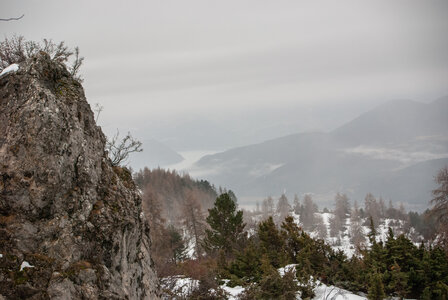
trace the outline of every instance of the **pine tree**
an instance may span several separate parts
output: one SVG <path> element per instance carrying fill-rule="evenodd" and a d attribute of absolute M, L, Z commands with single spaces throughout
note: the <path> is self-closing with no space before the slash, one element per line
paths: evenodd
<path fill-rule="evenodd" d="M 388 289 L 392 291 L 392 293 L 401 299 L 403 299 L 409 292 L 408 280 L 408 276 L 406 273 L 402 272 L 400 267 L 396 262 L 391 266 L 390 277 L 390 281 L 388 285 Z"/>
<path fill-rule="evenodd" d="M 286 257 L 285 256 L 285 242 L 283 237 L 274 222 L 271 216 L 268 219 L 260 223 L 258 229 L 258 236 L 260 240 L 260 244 L 262 251 L 267 257 L 272 265 L 277 268 L 285 264 Z"/>
<path fill-rule="evenodd" d="M 229 271 L 230 275 L 238 278 L 238 284 L 247 284 L 253 282 L 260 282 L 262 275 L 262 267 L 261 252 L 258 246 L 253 239 L 250 239 L 246 247 L 242 251 L 237 254 L 235 260 L 231 264 Z"/>
<path fill-rule="evenodd" d="M 369 240 L 372 245 L 376 243 L 376 238 L 377 232 L 374 221 L 372 216 L 370 216 L 369 221 L 369 232 L 367 236 L 368 236 Z"/>
<path fill-rule="evenodd" d="M 375 272 L 372 276 L 371 281 L 371 282 L 367 296 L 369 300 L 380 300 L 385 299 L 386 295 L 385 296 L 384 288 L 382 280 L 382 277 L 380 273 Z"/>
<path fill-rule="evenodd" d="M 206 220 L 210 227 L 210 229 L 206 229 L 206 236 L 203 244 L 205 249 L 211 254 L 215 254 L 222 249 L 227 257 L 232 255 L 234 249 L 240 249 L 245 238 L 243 218 L 243 212 L 240 210 L 236 212 L 237 206 L 236 202 L 232 199 L 228 193 L 224 193 L 217 198 L 212 209 L 209 209 L 209 215 Z"/>

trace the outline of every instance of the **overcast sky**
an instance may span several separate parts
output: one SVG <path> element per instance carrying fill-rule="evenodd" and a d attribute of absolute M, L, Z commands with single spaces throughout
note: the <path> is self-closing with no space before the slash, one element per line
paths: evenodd
<path fill-rule="evenodd" d="M 331 1 L 211 1 L 126 1 L 58 0 L 50 1 L 0 0 L 0 18 L 26 15 L 21 21 L 0 22 L 0 31 L 6 38 L 15 33 L 33 40 L 51 38 L 57 41 L 64 40 L 71 46 L 79 46 L 85 62 L 81 71 L 85 79 L 86 94 L 90 103 L 100 103 L 105 107 L 100 120 L 106 131 L 116 127 L 128 128 L 144 139 L 146 134 L 160 139 L 169 134 L 162 130 L 167 123 L 177 124 L 189 117 L 210 128 L 225 128 L 231 134 L 239 131 L 258 132 L 262 127 L 271 133 L 259 135 L 259 139 L 311 129 L 329 130 L 377 104 L 393 99 L 404 98 L 427 102 L 448 94 L 448 1 L 413 0 Z M 227 147 L 245 142 L 240 140 L 233 143 L 229 139 Z M 207 126 L 209 120 L 214 120 L 213 125 Z"/>

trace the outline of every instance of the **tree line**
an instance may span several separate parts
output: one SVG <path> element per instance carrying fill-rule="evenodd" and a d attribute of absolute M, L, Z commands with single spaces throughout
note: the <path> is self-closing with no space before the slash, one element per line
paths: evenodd
<path fill-rule="evenodd" d="M 391 202 L 386 206 L 383 199 L 367 194 L 364 200 L 364 207 L 360 208 L 356 202 L 351 206 L 348 197 L 343 194 L 336 194 L 332 214 L 328 214 L 330 226 L 328 230 L 320 218 L 330 210 L 324 209 L 320 215 L 311 195 L 305 195 L 302 202 L 296 195 L 291 205 L 285 194 L 276 201 L 271 197 L 266 198 L 254 211 L 239 210 L 236 197 L 232 192 L 215 188 L 207 182 L 195 181 L 187 176 L 159 169 L 142 171 L 134 177 L 141 188 L 151 182 L 153 188 L 146 188 L 143 192 L 144 204 L 153 221 L 151 228 L 154 246 L 159 247 L 155 252 L 160 254 L 155 259 L 159 274 L 166 279 L 181 275 L 198 280 L 200 284 L 186 295 L 179 295 L 173 286 L 164 291 L 173 299 L 225 299 L 225 293 L 219 286 L 225 281 L 230 286 L 240 285 L 246 287 L 240 299 L 294 299 L 298 292 L 304 299 L 313 297 L 315 287 L 319 282 L 367 295 L 369 299 L 383 299 L 387 296 L 410 297 L 421 299 L 446 299 L 448 295 L 448 266 L 447 245 L 445 237 L 446 220 L 440 212 L 447 211 L 447 206 L 438 207 L 421 214 L 413 212 L 406 213 L 403 206 L 395 208 Z M 342 250 L 335 250 L 334 243 L 325 242 L 327 233 L 335 242 L 342 233 L 348 233 L 358 252 L 349 258 Z M 388 234 L 383 240 L 377 235 L 380 222 L 385 227 L 389 226 Z M 448 179 L 438 181 L 439 186 L 434 195 L 441 197 Z M 175 218 L 170 219 L 170 213 L 161 213 L 174 205 L 179 205 Z M 416 244 L 418 238 L 425 240 L 425 235 L 434 239 L 430 242 Z M 205 194 L 216 196 L 213 204 L 203 198 Z M 160 192 L 160 185 L 165 187 L 169 196 Z M 197 191 L 209 191 L 199 197 Z M 419 229 L 418 234 L 410 229 L 414 227 Z M 279 273 L 279 268 L 284 268 L 284 274 Z M 161 203 L 161 199 L 174 203 Z M 384 219 L 390 219 L 390 223 L 384 223 Z M 395 221 L 400 226 L 392 226 Z M 159 209 L 159 215 L 153 213 Z"/>

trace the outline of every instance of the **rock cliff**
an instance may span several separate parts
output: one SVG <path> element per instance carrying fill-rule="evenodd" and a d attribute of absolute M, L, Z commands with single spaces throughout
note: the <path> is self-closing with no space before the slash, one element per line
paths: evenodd
<path fill-rule="evenodd" d="M 17 71 L 2 75 L 0 81 L 0 299 L 85 299 L 157 299 L 157 280 L 150 255 L 149 229 L 141 207 L 141 200 L 130 174 L 126 169 L 112 166 L 105 151 L 105 137 L 95 120 L 80 83 L 73 79 L 63 65 L 51 60 L 49 56 L 42 52 L 20 64 Z"/>

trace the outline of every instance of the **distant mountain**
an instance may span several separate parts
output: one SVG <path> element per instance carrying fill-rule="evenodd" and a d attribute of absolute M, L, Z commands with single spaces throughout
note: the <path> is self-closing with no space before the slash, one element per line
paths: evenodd
<path fill-rule="evenodd" d="M 129 165 L 135 170 L 143 169 L 144 167 L 153 168 L 165 166 L 173 164 L 178 163 L 184 160 L 184 159 L 181 155 L 164 144 L 154 139 L 148 140 L 143 140 L 143 151 L 138 153 L 131 153 L 129 160 Z"/>
<path fill-rule="evenodd" d="M 387 102 L 368 112 L 363 114 L 357 118 L 333 131 L 332 135 L 338 140 L 345 143 L 357 145 L 361 144 L 366 145 L 382 145 L 406 141 L 418 137 L 441 135 L 447 135 L 448 128 L 448 96 L 440 99 L 428 104 L 421 103 L 409 100 L 397 100 Z"/>
<path fill-rule="evenodd" d="M 327 206 L 337 191 L 343 191 L 360 201 L 368 191 L 396 201 L 400 201 L 418 210 L 426 207 L 431 195 L 433 176 L 448 161 L 441 158 L 448 158 L 448 96 L 428 104 L 405 100 L 388 102 L 364 114 L 329 133 L 299 133 L 248 146 L 236 148 L 220 153 L 203 157 L 196 165 L 192 173 L 199 172 L 210 181 L 234 189 L 241 198 L 278 195 L 285 191 L 290 194 L 312 192 L 321 196 L 322 203 Z"/>

